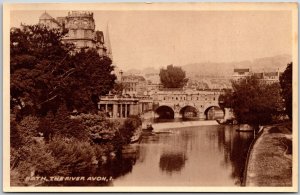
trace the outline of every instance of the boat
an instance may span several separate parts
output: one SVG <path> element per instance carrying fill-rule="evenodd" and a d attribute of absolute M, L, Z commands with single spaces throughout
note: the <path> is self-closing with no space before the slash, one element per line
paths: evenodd
<path fill-rule="evenodd" d="M 135 143 L 139 141 L 140 141 L 142 133 L 141 127 L 140 127 L 136 129 L 134 134 L 131 138 L 130 144 L 131 143 Z"/>
<path fill-rule="evenodd" d="M 247 124 L 240 124 L 238 129 L 235 131 L 244 132 L 250 132 L 254 131 L 254 129 L 251 125 Z"/>
<path fill-rule="evenodd" d="M 153 128 L 151 123 L 147 124 L 145 128 L 143 128 L 143 131 L 153 131 Z"/>

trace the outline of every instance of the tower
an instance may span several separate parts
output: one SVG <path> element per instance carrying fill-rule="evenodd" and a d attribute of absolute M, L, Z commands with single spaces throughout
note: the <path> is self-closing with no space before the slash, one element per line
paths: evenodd
<path fill-rule="evenodd" d="M 112 61 L 113 59 L 111 45 L 110 41 L 109 32 L 109 27 L 107 22 L 106 29 L 104 39 L 105 39 L 104 42 L 106 46 L 106 54 Z"/>
<path fill-rule="evenodd" d="M 66 17 L 65 22 L 65 28 L 69 29 L 68 36 L 64 38 L 64 40 L 73 42 L 76 46 L 78 48 L 93 47 L 94 45 L 94 40 L 95 24 L 93 16 L 93 13 L 84 11 L 70 11 Z"/>
<path fill-rule="evenodd" d="M 56 28 L 63 30 L 67 30 L 69 32 L 63 37 L 62 41 L 66 43 L 70 43 L 74 44 L 78 52 L 81 49 L 87 49 L 92 48 L 96 49 L 101 57 L 106 56 L 112 57 L 109 37 L 108 32 L 108 26 L 107 29 L 107 37 L 105 41 L 104 38 L 103 31 L 95 31 L 95 24 L 93 12 L 85 11 L 74 11 L 68 12 L 68 15 L 64 17 L 58 17 L 55 19 L 51 16 L 45 11 L 39 18 L 39 24 L 46 26 L 51 29 Z M 104 46 L 105 42 L 109 43 L 108 44 L 108 48 Z"/>

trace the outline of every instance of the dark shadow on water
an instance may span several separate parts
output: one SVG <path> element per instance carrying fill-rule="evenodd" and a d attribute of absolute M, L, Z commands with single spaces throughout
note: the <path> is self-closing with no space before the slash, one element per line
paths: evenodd
<path fill-rule="evenodd" d="M 218 132 L 218 143 L 219 151 L 222 147 L 224 150 L 224 165 L 228 166 L 229 165 L 233 166 L 232 167 L 232 172 L 231 177 L 236 180 L 235 181 L 236 186 L 237 185 L 241 185 L 243 181 L 243 176 L 245 165 L 246 160 L 249 147 L 254 137 L 253 133 L 251 132 L 238 132 L 234 130 L 234 126 L 232 130 L 232 128 L 218 129 L 217 134 Z"/>
<path fill-rule="evenodd" d="M 172 174 L 172 172 L 177 172 L 181 170 L 184 166 L 185 165 L 186 157 L 184 153 L 173 154 L 169 154 L 165 153 L 161 155 L 160 159 L 159 166 L 161 170 L 166 172 Z"/>

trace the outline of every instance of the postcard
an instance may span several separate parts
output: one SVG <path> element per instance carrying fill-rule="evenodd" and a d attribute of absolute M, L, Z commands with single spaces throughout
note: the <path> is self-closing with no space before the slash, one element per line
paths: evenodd
<path fill-rule="evenodd" d="M 3 37 L 3 52 L 4 56 L 3 71 L 4 84 L 3 89 L 4 122 L 3 133 L 3 184 L 5 192 L 294 192 L 298 190 L 298 3 L 25 3 L 6 4 L 4 6 Z"/>

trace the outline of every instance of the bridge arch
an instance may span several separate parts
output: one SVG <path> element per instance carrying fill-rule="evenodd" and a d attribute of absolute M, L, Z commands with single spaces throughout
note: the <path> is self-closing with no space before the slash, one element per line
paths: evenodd
<path fill-rule="evenodd" d="M 169 106 L 164 105 L 160 106 L 157 109 L 156 107 L 155 113 L 159 115 L 159 118 L 168 119 L 174 119 L 175 114 L 174 110 Z"/>
<path fill-rule="evenodd" d="M 199 117 L 199 112 L 197 108 L 193 106 L 187 105 L 183 107 L 182 107 L 179 112 L 179 113 L 182 117 L 183 118 L 194 118 Z"/>
<path fill-rule="evenodd" d="M 225 114 L 224 110 L 219 107 L 220 106 L 214 105 L 210 105 L 212 106 L 208 106 L 204 111 L 204 114 L 206 118 L 206 120 L 210 120 L 223 119 L 225 115 Z"/>

